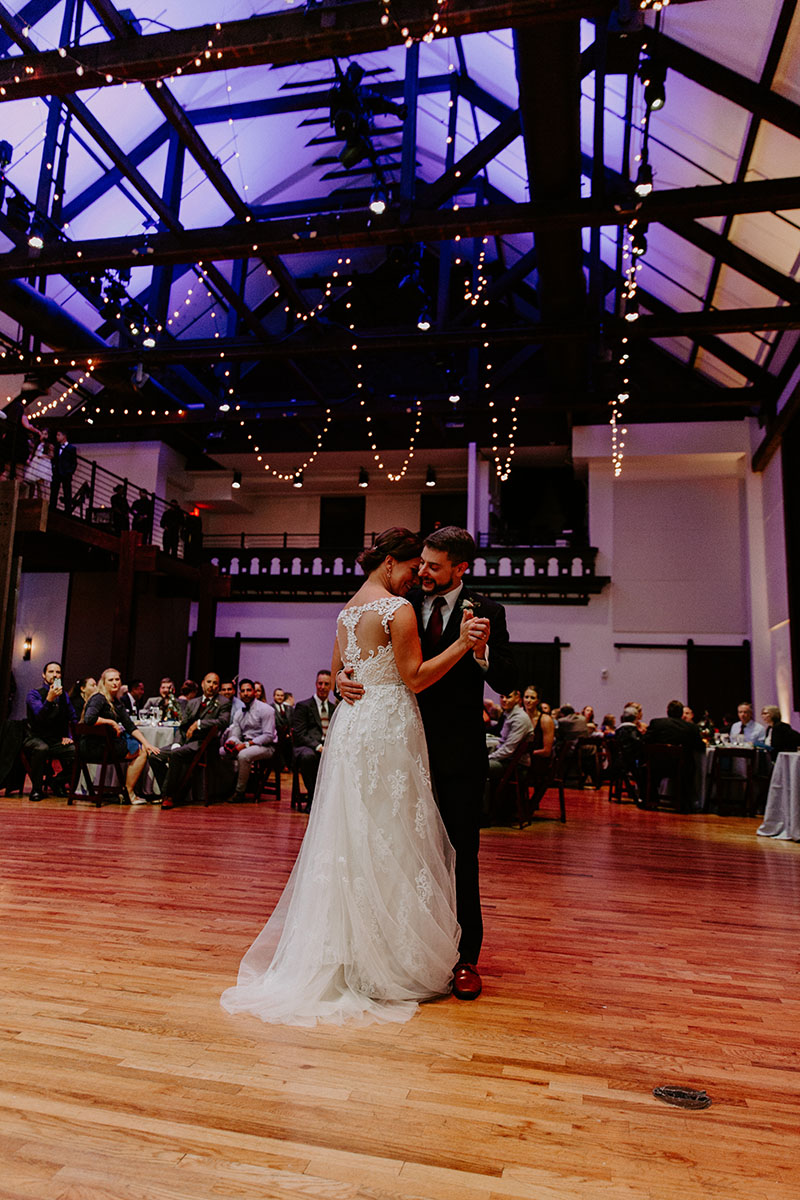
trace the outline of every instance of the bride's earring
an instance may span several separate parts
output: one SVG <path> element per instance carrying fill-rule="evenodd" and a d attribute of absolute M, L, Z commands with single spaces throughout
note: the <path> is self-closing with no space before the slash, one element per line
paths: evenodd
<path fill-rule="evenodd" d="M 391 565 L 386 572 L 385 582 L 385 586 L 387 591 L 391 591 L 392 569 Z"/>

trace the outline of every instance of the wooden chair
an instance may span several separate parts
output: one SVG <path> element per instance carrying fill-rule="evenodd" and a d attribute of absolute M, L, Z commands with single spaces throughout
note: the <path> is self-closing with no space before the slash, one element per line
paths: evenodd
<path fill-rule="evenodd" d="M 280 748 L 276 743 L 275 752 L 271 758 L 255 762 L 252 767 L 246 793 L 252 793 L 257 804 L 265 793 L 270 793 L 272 798 L 280 801 L 281 793 L 281 765 Z"/>
<path fill-rule="evenodd" d="M 106 798 L 120 801 L 126 797 L 126 761 L 116 756 L 117 734 L 111 725 L 105 725 L 78 723 L 74 728 L 74 740 L 75 752 L 68 801 L 70 806 L 75 798 L 92 800 L 98 808 Z M 90 738 L 99 744 L 97 752 L 101 754 L 100 759 L 85 755 L 81 747 L 81 738 Z M 76 790 L 82 774 L 87 791 L 79 794 Z M 92 779 L 92 768 L 99 767 L 97 782 Z M 112 782 L 105 782 L 110 770 Z"/>
<path fill-rule="evenodd" d="M 566 823 L 565 790 L 565 779 L 579 752 L 579 740 L 573 738 L 555 742 L 550 760 L 550 766 L 542 794 L 542 800 L 549 790 L 556 789 L 558 794 L 561 823 Z"/>
<path fill-rule="evenodd" d="M 501 801 L 505 798 L 507 793 L 513 796 L 519 828 L 521 829 L 531 821 L 528 802 L 529 793 L 528 786 L 528 765 L 521 761 L 529 753 L 533 742 L 533 734 L 529 734 L 521 740 L 510 757 L 492 797 L 490 820 L 494 825 L 502 807 Z"/>
<path fill-rule="evenodd" d="M 755 800 L 754 773 L 757 755 L 756 749 L 751 747 L 726 746 L 715 750 L 712 767 L 709 791 L 709 804 L 715 804 L 718 810 L 725 797 L 729 801 L 735 791 L 741 792 L 744 814 L 749 817 L 755 814 Z"/>
<path fill-rule="evenodd" d="M 671 798 L 679 810 L 685 808 L 688 798 L 684 796 L 686 758 L 684 748 L 679 745 L 648 743 L 644 746 L 646 775 L 644 807 L 655 809 L 666 799 Z M 660 792 L 661 785 L 665 780 L 669 782 L 672 789 L 669 794 Z"/>
<path fill-rule="evenodd" d="M 211 728 L 204 736 L 192 758 L 171 798 L 175 802 L 181 801 L 193 783 L 196 772 L 200 771 L 201 783 L 201 795 L 203 803 L 208 807 L 211 803 L 209 788 L 209 773 L 216 760 L 216 754 L 219 738 L 219 732 L 218 728 Z"/>
<path fill-rule="evenodd" d="M 297 762 L 295 759 L 292 769 L 291 808 L 295 810 L 308 812 L 310 807 L 310 798 L 307 793 L 302 784 L 302 777 L 299 771 Z"/>
<path fill-rule="evenodd" d="M 627 793 L 628 797 L 638 804 L 640 800 L 639 785 L 631 765 L 626 764 L 625 757 L 615 737 L 606 739 L 606 747 L 609 756 L 608 775 L 608 802 L 622 803 L 623 793 Z"/>

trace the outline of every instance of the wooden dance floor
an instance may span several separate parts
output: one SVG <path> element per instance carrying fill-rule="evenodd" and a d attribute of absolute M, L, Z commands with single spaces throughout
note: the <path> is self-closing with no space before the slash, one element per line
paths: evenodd
<path fill-rule="evenodd" d="M 796 1200 L 800 1192 L 800 845 L 755 838 L 756 820 L 646 812 L 608 804 L 603 793 L 568 793 L 568 823 L 540 817 L 530 829 L 485 832 L 482 855 L 486 926 L 483 996 L 474 1004 L 449 999 L 427 1005 L 405 1026 L 299 1029 L 270 1026 L 220 1010 L 218 994 L 234 980 L 239 958 L 271 910 L 296 853 L 307 820 L 282 803 L 174 810 L 67 807 L 64 801 L 1 800 L 2 1092 L 0 1195 L 4 1200 L 394 1200 L 403 1196 L 439 1200 Z M 704 1112 L 671 1108 L 651 1095 L 664 1083 L 708 1090 L 714 1105 Z"/>

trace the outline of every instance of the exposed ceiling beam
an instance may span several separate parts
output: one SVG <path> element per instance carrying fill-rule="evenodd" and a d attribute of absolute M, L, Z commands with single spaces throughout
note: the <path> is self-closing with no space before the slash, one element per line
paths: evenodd
<path fill-rule="evenodd" d="M 90 351 L 94 364 L 116 363 L 122 365 L 145 364 L 158 365 L 174 362 L 216 361 L 224 354 L 225 361 L 246 361 L 315 356 L 348 351 L 351 335 L 340 334 L 308 340 L 299 333 L 297 337 L 267 344 L 244 338 L 184 340 L 148 350 L 105 348 Z M 602 323 L 606 334 L 623 334 L 633 340 L 671 337 L 696 334 L 716 334 L 800 328 L 800 305 L 701 312 L 676 312 L 645 315 L 631 323 L 608 316 Z M 402 354 L 412 351 L 480 345 L 486 338 L 488 332 L 477 327 L 428 333 L 399 331 L 370 335 L 362 333 L 358 337 L 359 354 L 393 351 Z M 597 339 L 601 323 L 594 320 L 563 320 L 558 322 L 490 330 L 492 346 L 547 343 L 575 339 Z M 38 355 L 25 367 L 44 370 L 56 366 L 67 367 L 68 352 Z M 15 365 L 8 357 L 0 360 L 0 374 L 19 373 L 21 368 L 18 358 Z"/>
<path fill-rule="evenodd" d="M 0 63 L 0 99 L 16 99 L 55 94 L 64 96 L 78 91 L 110 86 L 107 76 L 115 83 L 162 79 L 180 72 L 188 75 L 265 64 L 281 65 L 315 61 L 386 49 L 404 41 L 393 24 L 381 25 L 375 0 L 351 0 L 229 22 L 145 35 L 130 42 L 100 42 L 72 48 L 64 58 L 56 51 L 26 54 Z M 450 37 L 541 22 L 570 21 L 608 16 L 616 0 L 450 0 L 447 10 L 447 29 Z M 414 36 L 421 36 L 431 26 L 431 0 L 403 0 L 402 20 Z M 25 20 L 13 16 L 16 27 L 21 31 Z"/>
<path fill-rule="evenodd" d="M 632 213 L 610 206 L 598 207 L 589 199 L 566 206 L 533 203 L 488 205 L 432 212 L 416 211 L 408 217 L 391 211 L 379 220 L 362 212 L 321 214 L 300 231 L 295 218 L 190 230 L 181 227 L 169 213 L 170 224 L 177 227 L 171 232 L 46 245 L 37 256 L 29 251 L 12 251 L 0 257 L 0 278 L 35 276 L 115 266 L 226 260 L 262 254 L 305 254 L 309 251 L 453 239 L 456 235 L 489 236 L 547 232 L 626 223 Z M 641 218 L 652 223 L 747 212 L 772 212 L 798 206 L 800 199 L 800 176 L 781 179 L 677 189 L 652 194 L 638 212 Z M 165 209 L 159 196 L 129 163 L 127 169 L 154 208 Z M 93 135 L 103 133 L 88 113 Z"/>

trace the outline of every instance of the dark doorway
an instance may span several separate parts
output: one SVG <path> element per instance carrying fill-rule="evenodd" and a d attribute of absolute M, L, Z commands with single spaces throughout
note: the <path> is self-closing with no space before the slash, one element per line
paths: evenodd
<path fill-rule="evenodd" d="M 431 489 L 422 493 L 420 500 L 420 531 L 425 536 L 437 528 L 452 525 L 464 529 L 467 518 L 467 493 L 437 493 L 437 489 Z"/>
<path fill-rule="evenodd" d="M 741 646 L 723 647 L 719 646 L 696 646 L 690 641 L 687 646 L 687 678 L 688 704 L 693 709 L 696 720 L 700 720 L 707 710 L 715 727 L 719 729 L 727 728 L 736 718 L 736 708 L 741 701 L 752 701 L 751 650 L 749 641 L 745 641 Z"/>
<path fill-rule="evenodd" d="M 365 513 L 366 503 L 364 495 L 354 497 L 322 497 L 320 504 L 320 519 L 319 546 L 323 549 L 363 549 L 365 538 Z"/>
<path fill-rule="evenodd" d="M 560 704 L 560 658 L 562 643 L 556 638 L 553 642 L 543 643 L 511 643 L 510 647 L 515 663 L 517 684 L 521 690 L 530 684 L 538 687 L 540 702 L 548 702 L 553 709 Z"/>
<path fill-rule="evenodd" d="M 213 643 L 212 664 L 198 662 L 196 652 L 196 633 L 191 635 L 190 660 L 190 677 L 199 683 L 208 671 L 215 671 L 219 676 L 221 682 L 236 680 L 239 670 L 241 635 L 237 634 L 232 637 L 215 637 Z"/>

